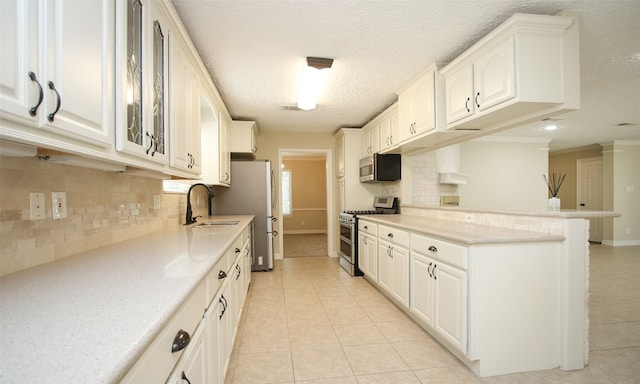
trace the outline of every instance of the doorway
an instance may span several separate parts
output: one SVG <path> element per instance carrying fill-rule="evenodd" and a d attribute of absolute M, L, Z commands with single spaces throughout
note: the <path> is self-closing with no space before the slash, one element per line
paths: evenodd
<path fill-rule="evenodd" d="M 334 223 L 332 219 L 333 205 L 332 194 L 332 154 L 330 149 L 279 149 L 280 188 L 281 192 L 279 230 L 278 242 L 281 258 L 315 256 L 329 256 L 332 251 Z M 287 179 L 291 186 L 290 204 L 284 205 L 281 198 L 287 194 Z"/>
<path fill-rule="evenodd" d="M 603 208 L 603 191 L 602 158 L 595 158 L 577 159 L 577 205 L 579 210 L 590 210 L 601 211 Z M 601 243 L 603 238 L 603 217 L 597 218 L 590 218 L 589 233 L 589 242 Z"/>

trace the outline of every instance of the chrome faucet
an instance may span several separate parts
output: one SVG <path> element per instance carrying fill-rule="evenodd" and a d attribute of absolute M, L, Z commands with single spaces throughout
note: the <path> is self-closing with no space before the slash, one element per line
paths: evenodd
<path fill-rule="evenodd" d="M 187 195 L 187 201 L 186 216 L 185 225 L 196 223 L 199 216 L 193 217 L 192 206 L 191 207 L 190 197 L 192 189 L 197 186 L 201 186 L 207 189 L 208 202 L 208 214 L 211 215 L 212 213 L 211 200 L 214 196 L 213 189 L 209 186 L 205 184 L 201 183 L 194 183 L 189 189 Z"/>

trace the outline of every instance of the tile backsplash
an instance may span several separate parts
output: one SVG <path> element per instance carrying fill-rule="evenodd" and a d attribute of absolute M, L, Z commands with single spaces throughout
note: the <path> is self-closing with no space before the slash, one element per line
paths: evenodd
<path fill-rule="evenodd" d="M 22 158 L 0 157 L 0 275 L 3 275 L 139 236 L 165 228 L 181 225 L 185 219 L 186 195 L 162 194 L 162 180 L 153 179 L 42 162 L 36 158 Z M 44 219 L 30 220 L 29 192 L 44 192 L 46 214 Z M 66 192 L 67 218 L 56 220 L 52 219 L 51 192 Z M 161 199 L 160 209 L 154 209 L 154 195 L 159 195 Z"/>

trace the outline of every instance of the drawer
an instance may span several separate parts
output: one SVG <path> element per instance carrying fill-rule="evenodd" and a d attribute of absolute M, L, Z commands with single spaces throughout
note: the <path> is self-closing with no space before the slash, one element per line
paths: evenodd
<path fill-rule="evenodd" d="M 227 249 L 207 275 L 206 280 L 206 301 L 207 307 L 216 295 L 219 289 L 225 281 L 226 279 L 233 261 L 235 261 L 235 253 L 231 249 Z"/>
<path fill-rule="evenodd" d="M 378 235 L 378 226 L 376 223 L 360 220 L 358 220 L 358 231 L 360 232 L 364 232 L 371 235 L 376 236 Z"/>
<path fill-rule="evenodd" d="M 400 246 L 407 248 L 409 245 L 409 234 L 407 231 L 399 229 L 393 227 L 389 227 L 382 225 L 378 225 L 378 235 L 379 239 L 387 241 Z"/>
<path fill-rule="evenodd" d="M 416 252 L 465 270 L 468 270 L 468 248 L 441 240 L 435 239 L 423 235 L 411 234 L 411 251 Z"/>
<path fill-rule="evenodd" d="M 121 383 L 138 383 L 142 382 L 155 383 L 163 383 L 167 380 L 179 358 L 189 346 L 176 352 L 172 352 L 172 345 L 177 334 L 181 331 L 186 331 L 190 338 L 204 317 L 205 283 L 201 282 L 185 301 L 162 329 L 147 349 L 124 377 Z"/>

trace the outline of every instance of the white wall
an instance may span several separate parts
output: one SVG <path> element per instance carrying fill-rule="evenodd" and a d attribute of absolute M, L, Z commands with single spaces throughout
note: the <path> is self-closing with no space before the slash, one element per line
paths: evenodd
<path fill-rule="evenodd" d="M 610 210 L 621 213 L 620 217 L 613 219 L 605 219 L 603 244 L 618 246 L 631 245 L 640 245 L 640 141 L 617 141 L 612 143 L 603 144 L 604 208 L 606 210 Z"/>
<path fill-rule="evenodd" d="M 528 211 L 542 211 L 548 209 L 547 187 L 541 176 L 548 173 L 548 141 L 537 139 L 522 139 L 514 137 L 499 137 L 493 136 L 460 143 L 460 173 L 469 175 L 467 184 L 458 186 L 461 207 L 489 209 Z"/>

